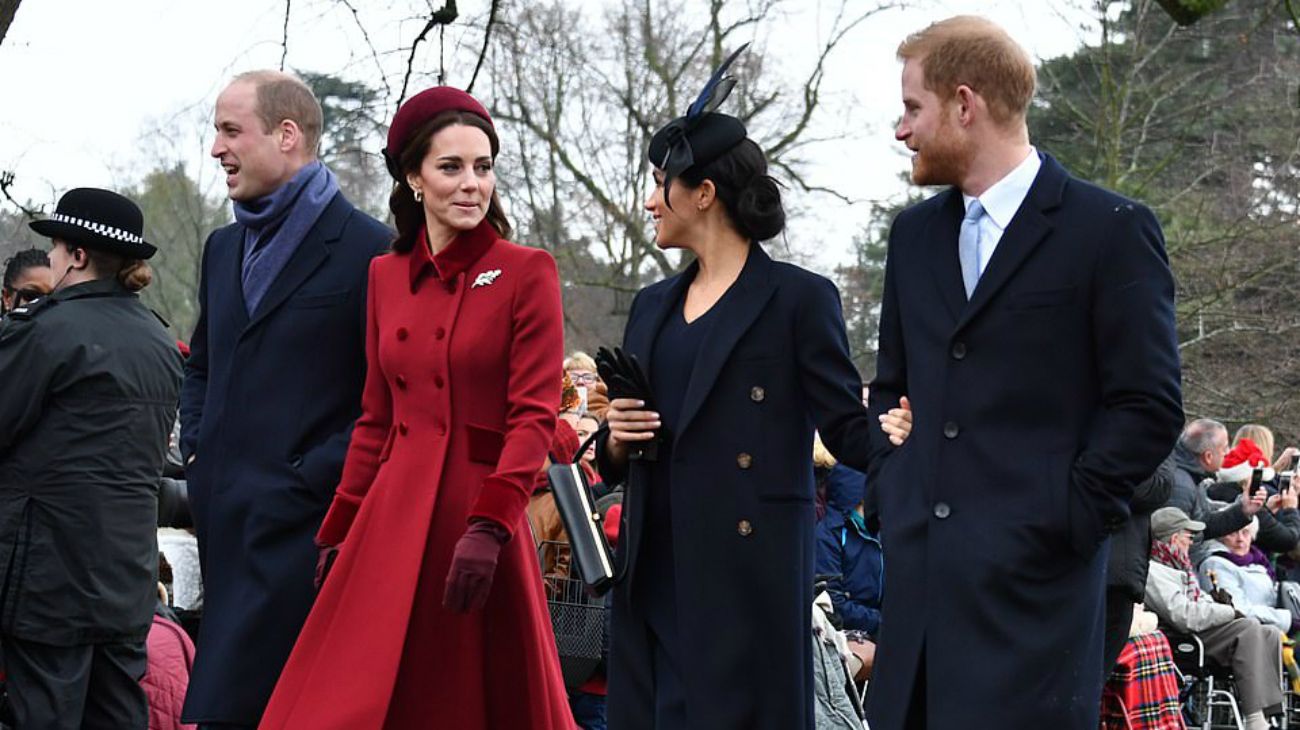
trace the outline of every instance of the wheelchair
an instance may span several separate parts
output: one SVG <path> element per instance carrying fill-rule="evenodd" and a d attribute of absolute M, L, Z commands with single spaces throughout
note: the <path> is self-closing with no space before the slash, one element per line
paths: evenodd
<path fill-rule="evenodd" d="M 1231 668 L 1207 656 L 1203 641 L 1196 634 L 1184 633 L 1166 626 L 1160 626 L 1169 641 L 1182 688 L 1180 692 L 1184 718 L 1189 729 L 1212 730 L 1230 729 L 1244 730 L 1243 713 L 1234 694 L 1234 679 Z M 1273 719 L 1274 727 L 1287 729 L 1290 712 L 1286 705 L 1290 704 L 1291 694 L 1284 690 L 1284 706 L 1280 715 Z"/>

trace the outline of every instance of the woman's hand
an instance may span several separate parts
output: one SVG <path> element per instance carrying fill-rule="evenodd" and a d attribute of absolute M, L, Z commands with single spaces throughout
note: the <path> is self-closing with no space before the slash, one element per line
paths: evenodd
<path fill-rule="evenodd" d="M 648 442 L 654 438 L 661 425 L 659 413 L 644 410 L 645 402 L 635 399 L 620 398 L 612 400 L 605 415 L 610 434 L 606 444 L 606 452 L 611 462 L 620 467 L 626 466 L 630 447 Z"/>
<path fill-rule="evenodd" d="M 891 443 L 896 446 L 901 446 L 911 433 L 913 417 L 909 399 L 904 395 L 900 400 L 899 407 L 891 409 L 886 413 L 879 416 L 882 430 L 888 435 Z"/>
<path fill-rule="evenodd" d="M 1275 471 L 1280 472 L 1294 469 L 1296 456 L 1300 455 L 1300 451 L 1295 447 L 1286 447 L 1276 461 L 1273 467 Z"/>

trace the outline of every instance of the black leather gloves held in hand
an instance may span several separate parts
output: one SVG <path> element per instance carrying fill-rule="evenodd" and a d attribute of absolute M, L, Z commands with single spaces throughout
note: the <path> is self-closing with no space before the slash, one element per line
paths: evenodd
<path fill-rule="evenodd" d="M 597 352 L 595 359 L 598 373 L 607 386 L 609 399 L 613 400 L 623 398 L 643 401 L 645 410 L 655 410 L 654 401 L 648 377 L 640 365 L 635 355 L 628 353 L 617 347 L 612 350 L 602 347 Z M 662 428 L 656 432 L 656 437 L 651 441 L 632 447 L 629 457 L 646 461 L 657 461 L 659 446 L 667 437 L 667 430 Z"/>
<path fill-rule="evenodd" d="M 485 604 L 489 595 L 501 547 L 510 539 L 510 534 L 503 526 L 489 520 L 473 521 L 456 544 L 446 582 L 444 597 L 444 607 L 453 612 L 460 613 L 481 609 Z"/>

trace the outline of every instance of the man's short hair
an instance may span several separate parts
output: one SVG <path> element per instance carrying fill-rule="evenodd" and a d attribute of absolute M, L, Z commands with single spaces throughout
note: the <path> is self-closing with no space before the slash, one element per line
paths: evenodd
<path fill-rule="evenodd" d="M 946 101 L 954 96 L 959 85 L 966 85 L 986 100 L 993 119 L 1001 125 L 1024 117 L 1035 92 L 1036 74 L 1034 66 L 1027 53 L 999 26 L 982 17 L 965 15 L 940 21 L 908 36 L 898 47 L 897 56 L 902 61 L 917 60 L 922 64 L 925 87 Z"/>
<path fill-rule="evenodd" d="M 1217 434 L 1221 432 L 1226 436 L 1227 430 L 1224 424 L 1212 419 L 1202 418 L 1191 421 L 1185 428 L 1179 440 L 1184 449 L 1194 455 L 1199 455 L 1214 448 Z"/>
<path fill-rule="evenodd" d="M 232 82 L 246 82 L 254 85 L 256 97 L 256 111 L 262 123 L 264 133 L 268 133 L 283 121 L 288 120 L 294 121 L 302 131 L 305 150 L 313 156 L 317 155 L 323 127 L 323 113 L 320 103 L 308 85 L 296 75 L 274 70 L 257 70 L 239 74 Z"/>

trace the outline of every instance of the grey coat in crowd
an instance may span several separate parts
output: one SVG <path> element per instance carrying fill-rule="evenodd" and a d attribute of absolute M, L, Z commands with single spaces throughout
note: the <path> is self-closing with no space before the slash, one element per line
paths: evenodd
<path fill-rule="evenodd" d="M 1242 528 L 1251 520 L 1243 511 L 1239 501 L 1226 507 L 1210 499 L 1202 482 L 1215 476 L 1204 471 L 1197 456 L 1188 451 L 1181 442 L 1175 448 L 1173 454 L 1177 469 L 1175 473 L 1172 493 L 1167 506 L 1177 507 L 1194 520 L 1205 523 L 1206 527 L 1200 537 L 1207 540 L 1217 538 Z"/>
<path fill-rule="evenodd" d="M 0 566 L 6 566 L 0 593 L 0 632 L 30 641 L 63 646 L 143 640 L 149 631 L 156 602 L 157 545 L 155 531 L 158 485 L 177 402 L 181 376 L 181 355 L 160 320 L 116 280 L 107 279 L 73 285 L 9 315 L 0 331 L 0 469 Z"/>

